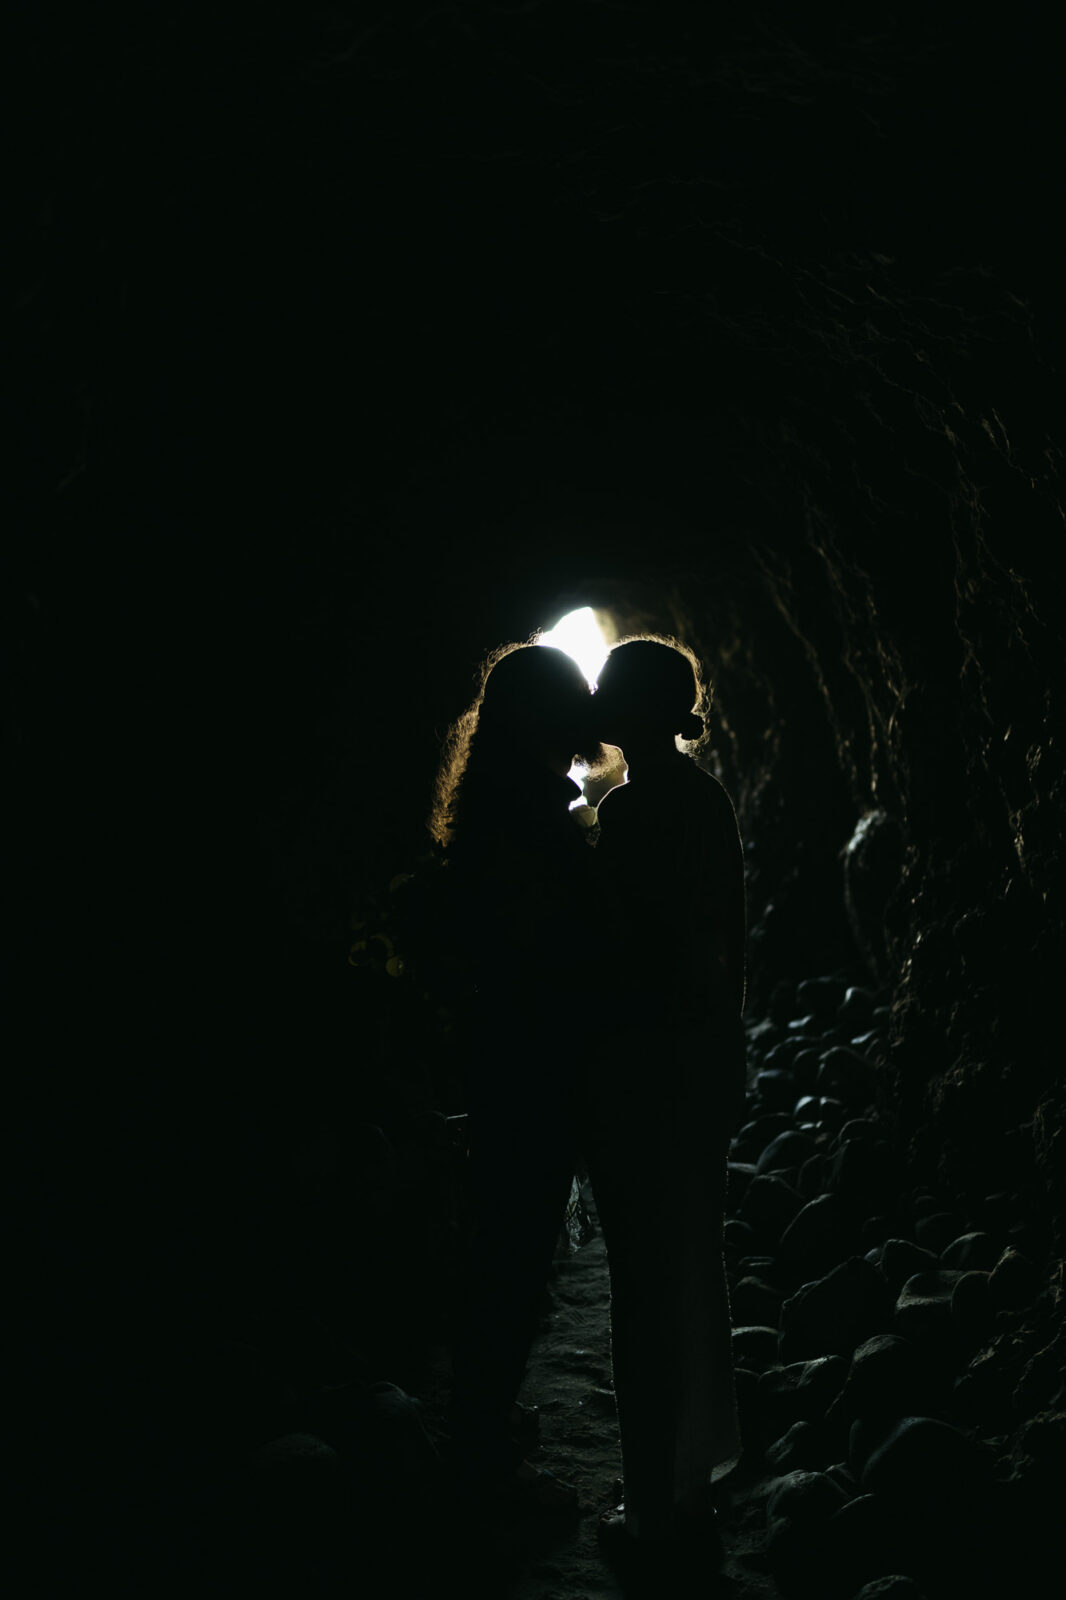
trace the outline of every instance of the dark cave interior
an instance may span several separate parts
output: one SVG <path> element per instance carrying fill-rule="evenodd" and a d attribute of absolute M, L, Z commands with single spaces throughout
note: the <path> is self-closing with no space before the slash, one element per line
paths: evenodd
<path fill-rule="evenodd" d="M 204 1443 L 182 1435 L 177 1398 L 224 1381 L 184 1378 L 191 1347 L 252 1339 L 248 1319 L 280 1305 L 309 1307 L 359 1351 L 360 1375 L 417 1390 L 424 1344 L 443 1337 L 443 1248 L 422 1212 L 377 1216 L 366 1185 L 381 1137 L 402 1151 L 418 1119 L 394 1080 L 396 1056 L 441 1045 L 426 1019 L 397 1021 L 410 997 L 348 965 L 353 923 L 426 854 L 425 816 L 441 732 L 465 703 L 482 654 L 589 603 L 618 625 L 682 634 L 706 663 L 714 688 L 714 764 L 737 804 L 748 864 L 750 1017 L 784 1029 L 800 982 L 842 970 L 886 1005 L 872 1102 L 899 1169 L 970 1222 L 1003 1194 L 1036 1273 L 1026 1305 L 967 1355 L 1014 1397 L 968 1419 L 1035 1505 L 1063 1468 L 1062 1336 L 1063 1116 L 1058 995 L 1062 939 L 1062 272 L 1056 227 L 1061 43 L 1043 11 L 936 7 L 917 32 L 891 11 L 785 21 L 772 8 L 470 3 L 411 5 L 148 9 L 118 26 L 24 10 L 19 54 L 31 94 L 16 187 L 18 289 L 9 321 L 7 427 L 18 456 L 5 565 L 13 785 L 11 935 L 19 1243 L 25 1245 L 33 1388 L 52 1548 L 145 1577 L 161 1515 L 187 1518 L 185 1475 Z M 246 1371 L 222 1432 L 234 1453 L 261 1427 Z M 416 1111 L 453 1113 L 437 1072 Z M 370 1235 L 405 1241 L 403 1270 Z M 302 1592 L 335 1592 L 317 1570 Z M 342 1253 L 357 1214 L 357 1259 Z"/>

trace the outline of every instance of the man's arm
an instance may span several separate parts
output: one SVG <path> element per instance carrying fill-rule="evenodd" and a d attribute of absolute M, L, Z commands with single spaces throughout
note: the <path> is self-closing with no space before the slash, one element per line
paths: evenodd
<path fill-rule="evenodd" d="M 746 994 L 746 905 L 743 848 L 735 811 L 727 791 L 717 783 L 716 808 L 718 816 L 722 867 L 721 880 L 721 913 L 718 931 L 718 946 L 717 957 L 723 969 L 726 982 L 726 992 L 740 1016 L 743 1012 Z"/>

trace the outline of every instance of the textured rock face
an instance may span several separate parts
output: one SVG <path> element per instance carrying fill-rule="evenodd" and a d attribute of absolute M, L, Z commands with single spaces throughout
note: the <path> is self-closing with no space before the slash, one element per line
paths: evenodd
<path fill-rule="evenodd" d="M 844 272 L 811 292 L 805 314 L 819 321 L 843 365 L 835 371 L 856 404 L 845 431 L 816 408 L 830 435 L 808 454 L 798 410 L 790 437 L 806 486 L 806 514 L 786 548 L 758 554 L 760 572 L 735 587 L 721 583 L 708 620 L 694 596 L 687 607 L 710 654 L 719 645 L 718 693 L 727 731 L 718 751 L 749 837 L 754 984 L 767 992 L 806 938 L 840 939 L 833 906 L 845 907 L 855 941 L 874 972 L 895 987 L 891 1048 L 880 1068 L 882 1106 L 896 1114 L 902 1147 L 916 1160 L 968 1190 L 1001 1173 L 1007 1186 L 1035 1185 L 1041 1203 L 1061 1213 L 1061 1195 L 1050 1155 L 1057 1127 L 1051 1054 L 1059 847 L 1049 823 L 1063 802 L 1062 767 L 1056 731 L 1059 673 L 1049 648 L 1059 629 L 1036 529 L 1051 537 L 1060 495 L 1040 441 L 1041 423 L 1019 391 L 1016 432 L 990 394 L 1008 372 L 980 374 L 949 331 L 964 299 L 980 319 L 1000 320 L 983 288 L 973 302 L 960 282 L 954 310 L 912 284 L 880 287 Z M 830 300 L 850 282 L 871 314 L 863 333 L 838 322 Z M 869 450 L 871 491 L 865 505 L 843 510 L 846 477 Z M 815 749 L 828 757 L 835 776 L 812 787 L 805 763 Z M 1030 564 L 1025 571 L 1007 553 L 1019 526 Z"/>
<path fill-rule="evenodd" d="M 820 1190 L 789 1220 L 786 1212 L 759 1216 L 763 1257 L 744 1256 L 751 1228 L 726 1237 L 726 1265 L 738 1306 L 758 1304 L 768 1327 L 740 1330 L 735 1348 L 743 1363 L 739 1386 L 745 1473 L 763 1507 L 767 1557 L 784 1594 L 857 1594 L 866 1583 L 937 1593 L 999 1591 L 1016 1541 L 1038 1540 L 1062 1443 L 1061 1341 L 1053 1261 L 1040 1266 L 1004 1239 L 1019 1237 L 1018 1198 L 995 1192 L 971 1207 L 961 1193 L 934 1189 L 897 1163 L 880 1160 L 882 1117 L 859 1101 L 849 1121 L 818 1117 L 822 1102 L 801 1095 L 792 1117 L 827 1158 L 805 1162 L 802 1188 Z M 774 989 L 776 1017 L 749 1022 L 751 1065 L 748 1119 L 737 1133 L 752 1170 L 769 1165 L 790 1136 L 768 1105 L 764 1064 L 780 1051 L 791 1009 L 803 1011 L 815 985 L 782 982 Z M 842 1052 L 830 1044 L 859 1003 L 861 985 L 835 986 L 836 1006 L 801 1018 L 813 1054 L 824 1063 Z M 888 1017 L 876 992 L 860 998 L 871 1023 L 866 1047 L 875 1060 Z M 789 1496 L 827 1493 L 825 1479 L 846 1497 L 823 1517 L 813 1503 L 798 1513 Z M 849 1179 L 838 1158 L 847 1153 L 867 1160 L 862 1183 Z"/>

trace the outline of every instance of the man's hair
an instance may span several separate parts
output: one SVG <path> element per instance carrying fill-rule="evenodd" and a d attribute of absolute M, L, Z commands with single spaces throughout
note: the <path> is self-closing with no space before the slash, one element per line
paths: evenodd
<path fill-rule="evenodd" d="M 674 636 L 644 632 L 623 637 L 613 646 L 601 674 L 609 672 L 635 713 L 650 724 L 658 724 L 681 736 L 689 753 L 694 753 L 707 739 L 706 723 L 711 695 L 700 661 L 690 646 Z"/>

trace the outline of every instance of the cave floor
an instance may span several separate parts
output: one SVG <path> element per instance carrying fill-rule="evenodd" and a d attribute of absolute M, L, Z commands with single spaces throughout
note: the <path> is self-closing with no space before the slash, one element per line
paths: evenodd
<path fill-rule="evenodd" d="M 621 1470 L 616 1409 L 611 1382 L 608 1269 L 602 1236 L 598 1231 L 576 1254 L 557 1258 L 549 1287 L 550 1298 L 527 1368 L 520 1400 L 540 1408 L 540 1447 L 529 1459 L 578 1487 L 581 1508 L 578 1519 L 523 1520 L 497 1529 L 491 1547 L 480 1553 L 483 1568 L 477 1592 L 504 1600 L 622 1600 L 625 1591 L 606 1563 L 597 1543 L 598 1516 L 617 1501 Z M 720 1512 L 726 1556 L 719 1583 L 705 1592 L 741 1600 L 779 1597 L 779 1590 L 764 1567 L 765 1520 L 757 1485 L 732 1490 Z M 439 1400 L 427 1397 L 427 1410 L 436 1411 Z"/>

